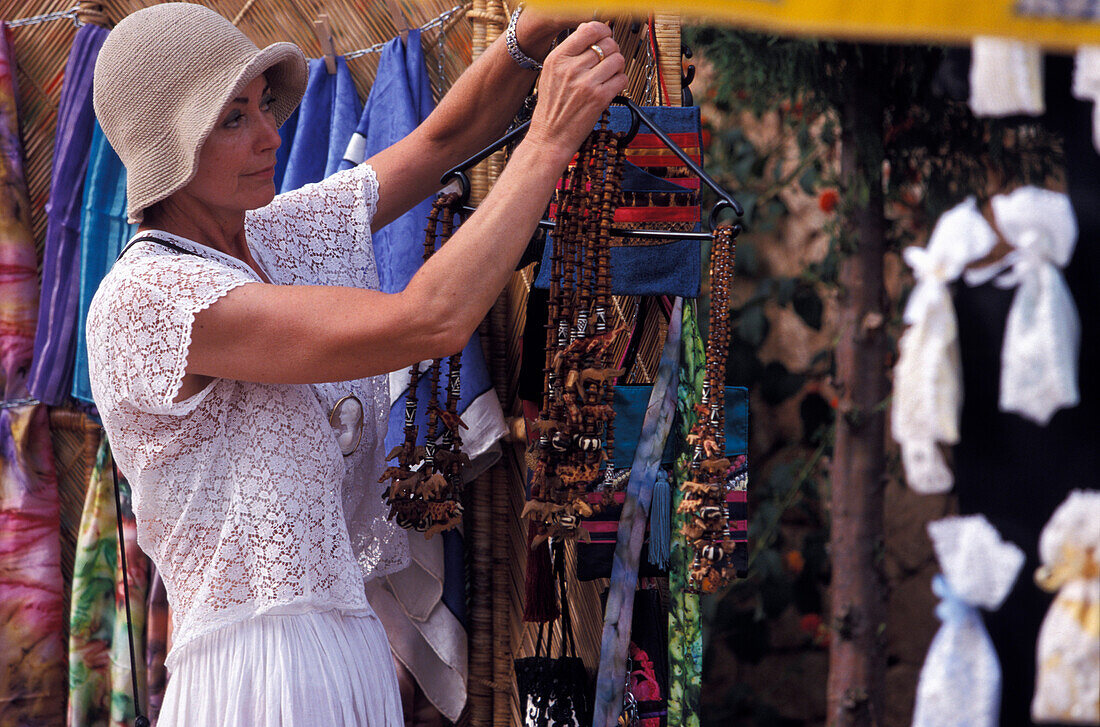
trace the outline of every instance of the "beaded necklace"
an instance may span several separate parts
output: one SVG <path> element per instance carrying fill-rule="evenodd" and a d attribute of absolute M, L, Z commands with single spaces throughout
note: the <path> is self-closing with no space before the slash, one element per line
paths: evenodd
<path fill-rule="evenodd" d="M 584 538 L 578 519 L 594 512 L 585 495 L 600 480 L 602 464 L 608 460 L 613 443 L 613 379 L 623 373 L 611 364 L 611 349 L 617 330 L 609 330 L 610 290 L 610 240 L 614 213 L 621 199 L 622 151 L 619 134 L 609 130 L 607 112 L 582 146 L 574 164 L 565 174 L 556 194 L 556 234 L 550 262 L 551 273 L 542 405 L 537 423 L 538 437 L 531 442 L 527 457 L 531 475 L 530 498 L 522 514 L 536 526 L 535 545 L 548 537 Z"/>
<path fill-rule="evenodd" d="M 442 359 L 434 358 L 427 372 L 430 379 L 425 444 L 417 447 L 418 427 L 415 420 L 418 404 L 417 393 L 421 375 L 418 363 L 410 368 L 404 419 L 404 442 L 389 453 L 386 460 L 397 458 L 398 465 L 386 469 L 379 481 L 391 481 L 384 497 L 389 508 L 388 517 L 404 528 L 424 532 L 426 538 L 456 526 L 461 522 L 462 508 L 459 498 L 462 490 L 462 469 L 469 464 L 468 456 L 461 452 L 460 429 L 467 427 L 456 414 L 461 385 L 461 352 L 449 357 L 445 403 L 441 408 L 439 401 Z M 429 260 L 437 245 L 445 243 L 453 233 L 455 193 L 437 197 L 429 214 L 424 247 L 424 261 Z"/>
<path fill-rule="evenodd" d="M 695 553 L 690 572 L 691 587 L 698 592 L 713 593 L 732 578 L 736 572 L 730 562 L 734 547 L 728 528 L 727 483 L 731 462 L 725 457 L 724 398 L 725 373 L 729 342 L 729 297 L 735 253 L 733 228 L 720 227 L 714 231 L 710 262 L 710 282 L 711 288 L 710 321 L 705 354 L 706 361 L 700 401 L 696 408 L 698 418 L 686 440 L 693 448 L 688 480 L 679 487 L 684 494 L 677 512 L 689 516 L 681 529 Z"/>

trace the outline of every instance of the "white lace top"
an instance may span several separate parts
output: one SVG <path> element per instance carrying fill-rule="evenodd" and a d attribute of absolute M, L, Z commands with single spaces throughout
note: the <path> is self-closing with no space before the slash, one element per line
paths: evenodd
<path fill-rule="evenodd" d="M 87 327 L 92 392 L 118 463 L 132 486 L 139 543 L 161 573 L 174 614 L 174 649 L 210 631 L 257 614 L 336 609 L 369 613 L 363 579 L 401 569 L 409 562 L 406 532 L 385 520 L 379 482 L 389 397 L 386 376 L 314 385 L 272 385 L 217 378 L 195 395 L 174 403 L 183 379 L 194 315 L 237 286 L 262 281 L 246 264 L 217 250 L 159 231 L 154 234 L 196 254 L 183 254 L 152 242 L 138 242 L 106 275 L 91 304 Z M 253 255 L 273 284 L 327 284 L 379 289 L 369 226 L 379 194 L 371 167 L 362 165 L 276 198 L 270 205 L 246 215 L 246 234 Z M 352 393 L 363 403 L 364 421 L 362 440 L 353 454 L 344 458 L 328 416 L 334 403 Z"/>

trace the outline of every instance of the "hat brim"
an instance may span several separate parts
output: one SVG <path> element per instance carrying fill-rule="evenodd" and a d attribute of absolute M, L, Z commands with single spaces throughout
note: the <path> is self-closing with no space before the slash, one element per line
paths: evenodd
<path fill-rule="evenodd" d="M 206 109 L 206 116 L 198 126 L 199 134 L 191 139 L 189 145 L 193 151 L 186 174 L 180 177 L 177 183 L 156 198 L 142 205 L 141 209 L 130 209 L 129 222 L 138 223 L 142 221 L 144 209 L 167 198 L 191 182 L 197 172 L 201 150 L 226 105 L 250 83 L 261 75 L 265 75 L 274 98 L 271 106 L 277 127 L 281 127 L 299 105 L 304 95 L 308 81 L 308 63 L 297 45 L 286 42 L 276 42 L 259 51 L 241 69 L 226 88 L 217 105 Z"/>

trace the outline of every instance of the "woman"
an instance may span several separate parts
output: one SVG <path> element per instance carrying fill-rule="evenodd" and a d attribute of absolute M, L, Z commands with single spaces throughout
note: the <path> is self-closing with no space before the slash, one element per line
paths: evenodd
<path fill-rule="evenodd" d="M 203 7 L 179 3 L 154 6 L 123 19 L 104 43 L 95 70 L 94 103 L 102 128 L 128 169 L 128 214 L 141 230 L 104 280 L 92 303 L 88 324 L 92 389 L 115 454 L 133 489 L 139 543 L 161 571 L 175 615 L 174 647 L 166 662 L 172 674 L 159 721 L 164 725 L 400 725 L 396 680 L 384 634 L 364 596 L 364 579 L 397 570 L 407 563 L 406 535 L 383 519 L 378 484 L 387 403 L 384 373 L 416 362 L 460 350 L 508 279 L 565 166 L 611 98 L 625 87 L 624 63 L 606 25 L 586 22 L 547 56 L 530 130 L 480 208 L 397 295 L 380 294 L 369 235 L 435 191 L 442 172 L 499 136 L 535 80 L 529 56 L 544 56 L 563 23 L 527 14 L 511 28 L 512 43 L 499 39 L 458 81 L 430 118 L 406 139 L 349 171 L 276 199 L 272 182 L 279 128 L 303 96 L 306 74 L 301 52 L 285 42 L 260 51 L 227 21 Z M 349 396 L 363 408 L 357 447 L 343 453 L 334 427 Z"/>

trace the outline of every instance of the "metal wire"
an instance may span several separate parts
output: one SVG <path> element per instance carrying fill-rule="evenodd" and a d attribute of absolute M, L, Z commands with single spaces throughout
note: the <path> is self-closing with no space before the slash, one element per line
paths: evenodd
<path fill-rule="evenodd" d="M 442 25 L 448 21 L 454 15 L 466 7 L 463 5 L 457 5 L 443 12 L 417 28 L 418 30 L 423 31 L 431 29 Z M 350 60 L 354 58 L 374 53 L 381 52 L 391 39 L 373 45 L 363 49 L 357 50 L 344 54 L 345 60 Z"/>
<path fill-rule="evenodd" d="M 10 28 L 33 25 L 60 19 L 71 19 L 76 26 L 83 25 L 77 17 L 78 7 L 73 7 L 68 10 L 62 11 L 57 11 L 36 16 L 6 21 L 4 21 Z"/>

